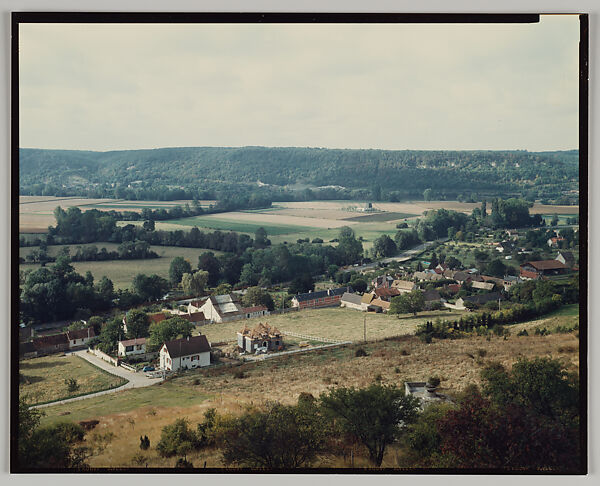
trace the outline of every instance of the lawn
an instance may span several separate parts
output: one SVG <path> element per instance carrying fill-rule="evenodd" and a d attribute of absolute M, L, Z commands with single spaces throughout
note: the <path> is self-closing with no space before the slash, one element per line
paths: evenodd
<path fill-rule="evenodd" d="M 222 254 L 222 252 L 204 249 L 163 246 L 152 246 L 151 249 L 160 255 L 161 258 L 137 260 L 121 260 L 78 262 L 72 262 L 73 266 L 78 273 L 84 275 L 87 271 L 91 271 L 97 283 L 104 275 L 113 281 L 115 289 L 123 289 L 130 288 L 132 281 L 136 274 L 143 273 L 147 275 L 156 274 L 164 278 L 168 278 L 170 264 L 173 258 L 180 256 L 189 261 L 193 268 L 197 267 L 199 257 L 202 253 L 211 251 L 216 255 Z M 40 264 L 22 264 L 18 267 L 23 270 L 40 268 Z M 99 249 L 105 245 L 109 251 L 115 250 L 114 244 L 97 243 L 95 244 Z M 52 255 L 58 251 L 53 245 L 48 251 Z M 71 245 L 71 251 L 75 249 L 75 245 Z M 30 248 L 24 248 L 20 251 L 27 250 L 31 251 Z"/>
<path fill-rule="evenodd" d="M 208 324 L 198 328 L 201 333 L 206 335 L 209 341 L 214 342 L 230 341 L 236 339 L 236 333 L 246 325 L 251 329 L 260 322 L 265 322 L 276 327 L 281 331 L 286 331 L 343 341 L 349 340 L 355 342 L 362 341 L 364 334 L 364 322 L 366 318 L 367 340 L 371 340 L 414 333 L 416 325 L 435 318 L 458 319 L 463 313 L 459 311 L 434 311 L 418 313 L 416 317 L 410 315 L 399 318 L 386 314 L 364 313 L 357 310 L 336 307 L 334 308 L 310 309 L 284 314 L 272 315 L 264 317 L 223 323 Z"/>
<path fill-rule="evenodd" d="M 95 392 L 117 387 L 125 384 L 127 380 L 111 374 L 94 366 L 78 356 L 72 355 L 54 355 L 43 357 L 20 361 L 19 366 L 20 377 L 19 394 L 28 396 L 32 404 L 44 403 L 83 394 Z M 69 392 L 65 383 L 66 378 L 72 378 L 76 380 L 80 388 L 74 392 Z"/>

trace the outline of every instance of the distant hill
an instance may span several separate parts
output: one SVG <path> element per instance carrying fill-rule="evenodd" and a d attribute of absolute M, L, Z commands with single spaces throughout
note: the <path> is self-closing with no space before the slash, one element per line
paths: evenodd
<path fill-rule="evenodd" d="M 401 194 L 421 194 L 426 187 L 443 194 L 474 193 L 524 193 L 529 190 L 556 195 L 563 191 L 578 189 L 578 151 L 548 152 L 504 151 L 455 151 L 375 150 L 247 147 L 237 148 L 215 147 L 187 147 L 103 152 L 32 149 L 20 149 L 20 186 L 24 192 L 38 193 L 41 186 L 55 186 L 64 190 L 137 185 L 148 187 L 159 185 L 206 189 L 224 184 L 264 184 L 280 186 L 300 184 L 304 186 L 342 186 L 350 190 L 380 186 L 384 193 L 397 191 Z"/>

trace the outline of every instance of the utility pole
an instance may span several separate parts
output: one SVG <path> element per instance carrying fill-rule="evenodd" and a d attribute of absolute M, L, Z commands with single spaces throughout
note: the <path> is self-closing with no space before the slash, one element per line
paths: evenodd
<path fill-rule="evenodd" d="M 366 344 L 366 316 L 364 316 L 364 341 Z"/>

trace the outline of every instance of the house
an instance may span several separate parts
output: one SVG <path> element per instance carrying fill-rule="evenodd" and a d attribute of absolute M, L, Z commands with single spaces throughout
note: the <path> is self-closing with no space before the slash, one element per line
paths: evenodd
<path fill-rule="evenodd" d="M 449 269 L 448 265 L 444 264 L 445 263 L 441 263 L 437 265 L 434 270 L 435 272 L 441 275 L 443 275 L 444 272 Z"/>
<path fill-rule="evenodd" d="M 488 282 L 472 281 L 471 284 L 473 289 L 476 289 L 490 291 L 494 289 L 495 283 L 493 282 Z"/>
<path fill-rule="evenodd" d="M 32 342 L 38 356 L 48 354 L 69 351 L 69 342 L 66 333 L 62 333 L 54 335 L 35 338 Z"/>
<path fill-rule="evenodd" d="M 401 295 L 401 293 L 398 289 L 394 288 L 389 288 L 381 287 L 375 289 L 371 292 L 375 297 L 388 302 L 395 296 Z"/>
<path fill-rule="evenodd" d="M 576 266 L 575 259 L 571 251 L 560 251 L 555 259 L 556 260 L 562 263 L 571 269 L 574 269 Z"/>
<path fill-rule="evenodd" d="M 344 293 L 348 292 L 353 293 L 352 287 L 348 286 L 335 289 L 332 289 L 295 295 L 292 299 L 292 307 L 298 307 L 299 309 L 308 308 L 338 306 Z"/>
<path fill-rule="evenodd" d="M 206 323 L 206 319 L 204 313 L 202 312 L 195 312 L 193 313 L 186 313 L 178 314 L 178 317 L 180 317 L 194 324 L 199 325 Z"/>
<path fill-rule="evenodd" d="M 466 309 L 465 303 L 469 302 L 470 303 L 479 306 L 484 305 L 489 302 L 497 302 L 505 299 L 500 292 L 491 292 L 486 294 L 481 294 L 458 299 L 455 304 L 455 309 Z"/>
<path fill-rule="evenodd" d="M 477 279 L 484 282 L 490 282 L 501 287 L 504 285 L 504 279 L 496 277 L 482 275 Z"/>
<path fill-rule="evenodd" d="M 259 348 L 264 348 L 267 350 L 282 350 L 284 345 L 282 333 L 276 328 L 265 323 L 259 323 L 252 331 L 246 326 L 237 333 L 237 337 L 238 347 L 246 352 L 253 353 Z"/>
<path fill-rule="evenodd" d="M 455 294 L 459 292 L 461 288 L 461 285 L 457 283 L 455 284 L 449 284 L 446 286 L 446 290 L 451 294 Z"/>
<path fill-rule="evenodd" d="M 379 298 L 374 298 L 369 305 L 367 309 L 372 310 L 376 312 L 383 312 L 385 313 L 389 311 L 390 306 L 390 302 L 385 301 Z"/>
<path fill-rule="evenodd" d="M 560 242 L 565 241 L 565 238 L 559 236 L 557 237 L 553 237 L 548 239 L 547 242 L 548 246 L 552 247 L 553 248 L 558 248 L 560 244 Z"/>
<path fill-rule="evenodd" d="M 211 349 L 210 344 L 204 335 L 189 337 L 165 342 L 161 348 L 159 353 L 160 359 L 160 368 L 164 370 L 174 371 L 210 366 L 210 353 Z"/>
<path fill-rule="evenodd" d="M 123 357 L 128 356 L 132 356 L 146 353 L 146 338 L 136 338 L 118 342 L 118 356 Z"/>
<path fill-rule="evenodd" d="M 417 288 L 417 286 L 414 282 L 403 280 L 394 280 L 391 287 L 394 289 L 396 289 L 401 293 L 407 293 Z"/>
<path fill-rule="evenodd" d="M 381 288 L 389 288 L 391 287 L 394 280 L 391 276 L 387 275 L 383 275 L 385 276 L 379 276 L 372 280 L 371 283 L 371 287 L 372 289 Z"/>
<path fill-rule="evenodd" d="M 265 316 L 270 314 L 266 306 L 260 305 L 258 306 L 254 306 L 246 308 L 242 308 L 242 313 L 244 314 L 245 318 L 252 318 Z"/>
<path fill-rule="evenodd" d="M 513 251 L 515 247 L 514 243 L 511 241 L 503 241 L 499 243 L 498 244 L 495 249 L 499 252 L 502 253 L 509 253 Z"/>
<path fill-rule="evenodd" d="M 430 308 L 437 303 L 441 303 L 443 300 L 441 297 L 440 293 L 436 290 L 426 290 L 422 292 L 425 300 L 425 308 Z"/>
<path fill-rule="evenodd" d="M 414 273 L 413 277 L 420 281 L 433 281 L 442 280 L 444 279 L 443 275 L 437 274 L 435 271 L 431 270 L 433 271 L 428 271 L 420 272 L 418 271 Z"/>
<path fill-rule="evenodd" d="M 202 299 L 194 300 L 188 303 L 188 313 L 195 313 L 200 312 L 201 309 L 204 305 L 208 299 L 209 298 L 204 298 Z"/>
<path fill-rule="evenodd" d="M 532 261 L 526 262 L 520 265 L 520 276 L 524 279 L 538 279 L 546 277 L 564 274 L 569 272 L 570 268 L 559 260 L 543 260 L 541 261 Z"/>
<path fill-rule="evenodd" d="M 368 307 L 371 303 L 375 297 L 375 295 L 371 293 L 365 293 L 361 298 L 361 304 L 363 307 L 364 308 L 368 308 Z"/>
<path fill-rule="evenodd" d="M 84 348 L 90 340 L 96 336 L 93 327 L 88 327 L 90 328 L 66 332 L 67 338 L 69 342 L 69 349 Z"/>
<path fill-rule="evenodd" d="M 157 322 L 161 322 L 167 319 L 167 315 L 163 312 L 156 312 L 158 313 L 147 314 L 148 319 L 150 324 Z M 124 333 L 127 333 L 127 313 L 123 318 L 123 329 Z"/>
<path fill-rule="evenodd" d="M 362 300 L 362 296 L 358 294 L 346 292 L 342 296 L 340 302 L 340 306 L 358 310 L 362 311 L 366 310 L 366 306 L 363 306 Z"/>

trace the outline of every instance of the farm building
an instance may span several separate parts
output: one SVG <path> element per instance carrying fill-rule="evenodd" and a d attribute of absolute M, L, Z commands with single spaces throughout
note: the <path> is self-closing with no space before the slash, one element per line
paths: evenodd
<path fill-rule="evenodd" d="M 67 331 L 66 335 L 69 342 L 69 349 L 81 348 L 85 347 L 90 340 L 96 336 L 93 327 L 88 327 L 90 328 L 71 331 Z"/>
<path fill-rule="evenodd" d="M 252 353 L 258 348 L 265 348 L 268 350 L 282 350 L 284 345 L 283 340 L 283 336 L 278 329 L 265 323 L 260 323 L 251 331 L 246 325 L 242 330 L 237 333 L 237 339 L 238 347 L 244 351 Z"/>
<path fill-rule="evenodd" d="M 421 281 L 433 281 L 440 280 L 444 279 L 443 275 L 438 274 L 434 271 L 428 272 L 430 271 L 422 271 L 424 272 L 416 271 L 413 276 L 418 280 Z"/>
<path fill-rule="evenodd" d="M 345 292 L 342 297 L 340 302 L 340 306 L 358 310 L 362 311 L 366 310 L 366 305 L 363 305 L 362 300 L 363 296 L 353 293 Z"/>
<path fill-rule="evenodd" d="M 440 304 L 443 300 L 440 294 L 437 290 L 427 290 L 423 291 L 423 293 L 424 298 L 425 302 L 425 308 L 429 309 L 437 304 Z"/>
<path fill-rule="evenodd" d="M 474 289 L 484 290 L 489 291 L 493 290 L 494 286 L 494 282 L 487 282 L 473 281 L 471 284 Z"/>
<path fill-rule="evenodd" d="M 232 293 L 223 295 L 211 296 L 205 301 L 200 310 L 208 321 L 213 322 L 225 322 L 234 320 L 245 319 L 269 315 L 268 309 L 264 306 L 257 306 L 245 308 L 241 306 L 238 295 Z"/>
<path fill-rule="evenodd" d="M 21 342 L 19 345 L 19 359 L 25 359 L 35 357 L 37 356 L 37 351 L 33 343 L 34 342 L 28 341 L 30 342 Z"/>
<path fill-rule="evenodd" d="M 380 288 L 391 288 L 392 284 L 394 280 L 391 276 L 387 275 L 382 275 L 384 276 L 379 276 L 372 280 L 371 283 L 371 288 L 375 289 Z"/>
<path fill-rule="evenodd" d="M 69 349 L 69 342 L 66 333 L 62 333 L 54 335 L 35 338 L 32 342 L 38 356 L 42 355 L 68 351 Z"/>
<path fill-rule="evenodd" d="M 146 352 L 146 338 L 142 337 L 118 342 L 118 356 L 122 357 L 129 356 L 133 356 L 147 353 Z"/>
<path fill-rule="evenodd" d="M 199 325 L 203 324 L 207 321 L 203 312 L 195 312 L 193 313 L 187 313 L 179 314 L 178 317 L 180 317 L 194 324 Z"/>
<path fill-rule="evenodd" d="M 330 289 L 326 290 L 295 295 L 292 299 L 292 307 L 298 307 L 299 309 L 308 308 L 338 306 L 344 293 L 353 293 L 352 287 L 348 286 L 335 289 Z"/>
<path fill-rule="evenodd" d="M 370 311 L 387 313 L 389 310 L 390 306 L 390 302 L 382 300 L 383 299 L 378 298 L 374 298 L 370 303 L 368 306 L 368 310 Z"/>
<path fill-rule="evenodd" d="M 401 293 L 398 289 L 392 288 L 377 288 L 371 292 L 375 297 L 388 302 L 394 297 L 401 295 Z"/>
<path fill-rule="evenodd" d="M 210 344 L 204 335 L 189 337 L 165 342 L 161 348 L 159 353 L 160 359 L 160 368 L 166 370 L 174 371 L 210 366 L 210 353 L 211 349 Z"/>
<path fill-rule="evenodd" d="M 500 292 L 491 292 L 489 293 L 476 295 L 458 299 L 455 305 L 457 309 L 466 309 L 465 303 L 469 302 L 478 306 L 484 305 L 489 302 L 497 302 L 505 299 Z"/>
<path fill-rule="evenodd" d="M 569 267 L 563 263 L 557 260 L 543 260 L 541 261 L 532 261 L 526 262 L 520 265 L 520 276 L 524 279 L 538 279 L 546 277 L 564 274 L 570 271 Z"/>

